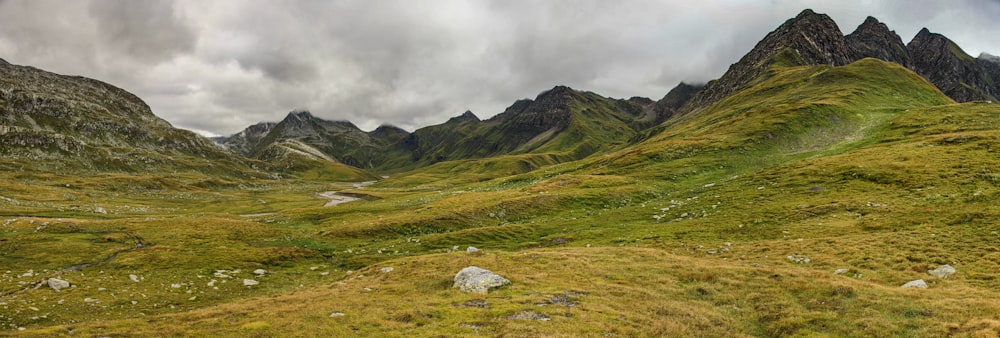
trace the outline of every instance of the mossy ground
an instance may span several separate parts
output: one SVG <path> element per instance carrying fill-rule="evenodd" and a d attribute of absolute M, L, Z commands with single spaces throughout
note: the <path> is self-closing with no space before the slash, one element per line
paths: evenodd
<path fill-rule="evenodd" d="M 390 178 L 366 188 L 307 180 L 226 181 L 197 176 L 117 175 L 82 177 L 4 172 L 0 185 L 0 293 L 4 334 L 50 335 L 359 336 L 996 336 L 1000 331 L 1000 210 L 995 202 L 1000 192 L 1000 124 L 1000 105 L 952 103 L 929 84 L 900 68 L 869 59 L 844 68 L 802 67 L 776 69 L 769 78 L 703 112 L 673 122 L 634 146 L 554 166 L 531 154 L 477 161 L 447 162 Z M 490 269 L 513 281 L 513 285 L 481 296 L 451 289 L 451 277 L 468 264 Z M 363 200 L 326 208 L 316 193 L 338 189 L 363 196 Z M 57 275 L 75 286 L 58 292 L 32 284 Z M 952 264 L 959 272 L 946 280 L 930 276 L 926 270 L 942 264 Z M 913 279 L 926 279 L 929 290 L 902 289 L 898 286 Z M 480 256 L 463 253 L 470 244 L 485 251 Z M 523 311 L 546 320 L 516 320 Z M 809 263 L 794 263 L 787 256 L 809 256 Z M 97 263 L 75 272 L 62 270 L 84 263 Z M 257 279 L 258 285 L 244 287 L 242 279 Z M 539 167 L 518 170 L 523 160 Z"/>

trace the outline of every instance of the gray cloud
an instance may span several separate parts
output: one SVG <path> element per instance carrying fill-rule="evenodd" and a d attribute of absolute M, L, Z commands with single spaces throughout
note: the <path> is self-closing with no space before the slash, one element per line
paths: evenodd
<path fill-rule="evenodd" d="M 616 2 L 595 0 L 565 1 L 484 0 L 396 1 L 240 1 L 6 0 L 0 2 L 0 57 L 13 63 L 30 65 L 56 72 L 98 78 L 134 92 L 148 102 L 155 113 L 180 127 L 216 134 L 231 134 L 254 122 L 280 120 L 290 109 L 307 108 L 323 118 L 349 120 L 368 130 L 386 122 L 409 130 L 442 122 L 469 109 L 481 117 L 493 116 L 517 99 L 526 98 L 559 84 L 614 97 L 646 96 L 657 99 L 680 81 L 703 82 L 719 76 L 767 33 L 806 7 L 832 16 L 847 34 L 870 15 L 881 19 L 908 41 L 922 26 L 948 36 L 974 56 L 984 51 L 1000 55 L 1000 46 L 991 35 L 1000 30 L 1000 0 L 932 1 L 847 1 L 839 2 L 795 0 L 752 1 L 740 0 L 664 1 L 640 0 Z"/>

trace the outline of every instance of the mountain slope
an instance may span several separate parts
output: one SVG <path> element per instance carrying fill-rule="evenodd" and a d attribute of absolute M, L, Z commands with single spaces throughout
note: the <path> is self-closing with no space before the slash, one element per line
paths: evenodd
<path fill-rule="evenodd" d="M 188 171 L 211 172 L 233 176 L 242 176 L 250 172 L 248 161 L 217 146 L 210 141 L 191 132 L 174 128 L 167 122 L 155 116 L 141 99 L 121 89 L 96 80 L 80 77 L 59 75 L 30 67 L 12 65 L 0 59 L 0 142 L 4 145 L 0 150 L 7 165 L 23 168 L 36 167 L 43 171 L 72 172 L 107 172 Z"/>
<path fill-rule="evenodd" d="M 995 222 L 1000 220 L 997 147 L 1000 143 L 1000 105 L 954 102 L 923 78 L 898 65 L 865 58 L 842 67 L 814 66 L 773 67 L 767 76 L 696 115 L 666 122 L 670 127 L 643 143 L 618 151 L 498 179 L 463 184 L 430 186 L 426 181 L 390 188 L 396 176 L 359 192 L 385 197 L 336 207 L 288 210 L 253 221 L 212 218 L 211 233 L 192 232 L 197 226 L 181 223 L 184 231 L 166 232 L 173 227 L 137 222 L 111 223 L 156 240 L 163 249 L 123 252 L 108 265 L 62 275 L 77 285 L 53 297 L 54 290 L 28 288 L 9 303 L 11 321 L 33 335 L 77 334 L 286 335 L 290 332 L 334 336 L 510 335 L 515 336 L 659 335 L 666 336 L 993 336 L 1000 333 Z M 451 287 L 454 273 L 469 265 L 487 268 L 512 280 L 512 285 L 483 294 L 468 294 Z M 928 271 L 948 263 L 959 271 L 949 278 L 933 277 Z M 11 224 L 24 239 L 36 225 L 22 219 Z M 39 252 L 45 243 L 39 238 L 21 246 L 17 252 Z M 899 286 L 916 279 L 925 280 L 929 289 L 904 289 Z M 40 318 L 32 308 L 61 310 L 59 317 Z M 60 265 L 17 262 L 12 271 Z M 85 296 L 118 306 L 96 307 L 82 301 Z M 43 235 L 69 237 L 54 226 Z M 107 241 L 88 241 L 82 247 L 101 248 Z M 82 224 L 83 229 L 114 228 L 103 224 Z M 127 273 L 143 277 L 139 283 L 128 280 Z M 183 255 L 212 262 L 191 263 Z M 260 282 L 247 288 L 240 278 Z M 484 251 L 467 255 L 466 246 Z M 249 272 L 258 268 L 266 270 L 258 277 Z"/>

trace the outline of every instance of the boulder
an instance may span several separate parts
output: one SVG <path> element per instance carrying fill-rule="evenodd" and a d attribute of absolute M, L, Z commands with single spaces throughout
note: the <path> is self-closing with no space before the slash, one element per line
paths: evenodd
<path fill-rule="evenodd" d="M 486 293 L 491 289 L 502 287 L 511 284 L 511 281 L 488 270 L 473 266 L 464 268 L 454 276 L 454 283 L 453 287 L 459 287 L 461 291 L 481 293 Z"/>
<path fill-rule="evenodd" d="M 917 288 L 924 289 L 928 288 L 928 287 L 925 281 L 921 279 L 922 280 L 914 280 L 906 283 L 901 286 L 901 288 Z"/>
<path fill-rule="evenodd" d="M 67 281 L 59 279 L 53 278 L 49 278 L 47 281 L 47 285 L 51 288 L 56 291 L 58 291 L 61 289 L 70 287 L 70 283 Z"/>
<path fill-rule="evenodd" d="M 928 271 L 929 274 L 939 278 L 943 279 L 947 278 L 957 272 L 957 270 L 949 265 L 945 264 L 937 267 L 937 268 Z"/>
<path fill-rule="evenodd" d="M 261 276 L 266 275 L 267 271 L 263 269 L 257 269 L 252 272 L 256 275 Z"/>
<path fill-rule="evenodd" d="M 258 285 L 259 283 L 258 281 L 249 279 L 243 279 L 243 285 L 247 286 L 251 286 Z"/>
<path fill-rule="evenodd" d="M 480 253 L 480 250 L 477 248 L 470 246 L 468 246 L 466 252 L 468 254 L 473 254 Z"/>

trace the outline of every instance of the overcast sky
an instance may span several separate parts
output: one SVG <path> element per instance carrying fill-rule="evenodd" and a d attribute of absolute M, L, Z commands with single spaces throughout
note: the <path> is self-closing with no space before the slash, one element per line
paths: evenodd
<path fill-rule="evenodd" d="M 351 121 L 366 131 L 387 123 L 409 130 L 440 123 L 469 109 L 482 118 L 490 118 L 518 99 L 531 97 L 558 84 L 617 98 L 643 96 L 658 99 L 679 82 L 703 82 L 718 77 L 769 32 L 807 7 L 831 16 L 846 35 L 872 14 L 908 41 L 923 27 L 946 35 L 975 57 L 984 52 L 1000 56 L 1000 0 L 925 1 L 807 1 L 801 0 L 593 1 L 449 1 L 445 0 L 355 1 L 236 1 L 220 0 L 134 1 L 0 0 L 0 57 L 14 64 L 28 65 L 63 74 L 81 75 L 105 81 L 137 94 L 151 106 L 154 113 L 175 125 L 207 135 L 231 134 L 259 121 L 280 121 L 291 109 L 304 108 L 325 119 Z"/>

